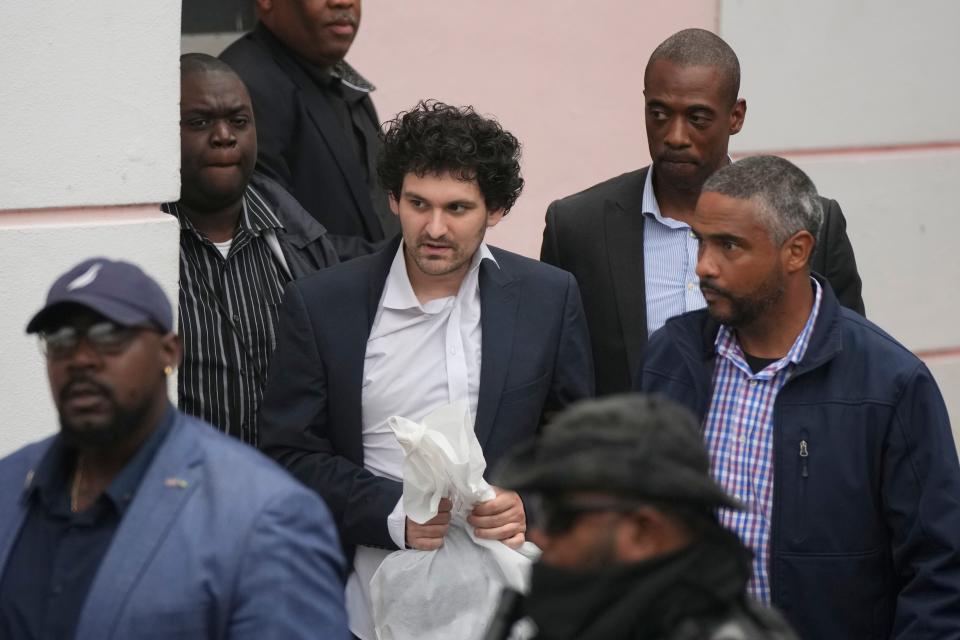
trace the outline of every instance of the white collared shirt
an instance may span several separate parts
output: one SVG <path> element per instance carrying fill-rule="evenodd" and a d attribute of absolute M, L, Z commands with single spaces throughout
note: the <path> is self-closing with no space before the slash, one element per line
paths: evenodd
<path fill-rule="evenodd" d="M 441 298 L 421 304 L 414 293 L 406 268 L 402 242 L 391 266 L 367 343 L 362 386 L 362 437 L 365 468 L 376 475 L 402 482 L 403 452 L 387 422 L 390 417 L 398 415 L 418 422 L 437 408 L 467 398 L 471 420 L 475 420 L 479 390 L 482 345 L 479 271 L 481 260 L 496 261 L 486 244 L 481 242 L 456 296 Z M 358 546 L 346 592 L 346 604 L 351 631 L 363 640 L 376 640 L 370 609 L 370 580 L 390 550 Z M 401 500 L 388 518 L 388 530 L 397 547 L 404 548 L 405 518 Z"/>

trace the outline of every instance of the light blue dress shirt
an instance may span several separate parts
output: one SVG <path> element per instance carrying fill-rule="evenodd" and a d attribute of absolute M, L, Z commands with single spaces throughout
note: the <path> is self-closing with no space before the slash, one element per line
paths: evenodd
<path fill-rule="evenodd" d="M 699 286 L 699 279 L 695 272 L 697 261 L 698 243 L 689 224 L 662 215 L 654 192 L 652 179 L 654 168 L 651 164 L 647 174 L 643 192 L 642 210 L 645 217 L 644 232 L 644 269 L 648 335 L 661 328 L 668 319 L 677 315 L 705 307 L 706 303 Z"/>

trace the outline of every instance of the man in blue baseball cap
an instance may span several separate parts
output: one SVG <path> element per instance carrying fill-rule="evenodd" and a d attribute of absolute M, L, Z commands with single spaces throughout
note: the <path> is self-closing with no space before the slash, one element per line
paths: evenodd
<path fill-rule="evenodd" d="M 171 305 L 158 284 L 133 264 L 95 257 L 74 267 L 52 284 L 45 306 L 28 322 L 27 333 L 38 333 L 61 426 L 59 435 L 23 448 L 0 462 L 0 638 L 129 638 L 348 637 L 343 602 L 344 563 L 331 517 L 324 504 L 261 454 L 176 411 L 167 398 L 167 378 L 181 358 L 181 342 L 175 333 Z"/>

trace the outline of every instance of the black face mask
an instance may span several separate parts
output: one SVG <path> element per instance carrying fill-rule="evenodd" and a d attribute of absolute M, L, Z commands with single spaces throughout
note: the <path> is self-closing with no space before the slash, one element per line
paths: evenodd
<path fill-rule="evenodd" d="M 525 601 L 525 614 L 533 620 L 539 629 L 537 640 L 613 640 L 657 637 L 668 633 L 684 619 L 723 612 L 744 599 L 746 584 L 751 572 L 751 554 L 733 535 L 723 530 L 710 533 L 683 550 L 639 563 L 614 565 L 588 570 L 558 569 L 538 562 L 532 569 L 530 594 Z"/>

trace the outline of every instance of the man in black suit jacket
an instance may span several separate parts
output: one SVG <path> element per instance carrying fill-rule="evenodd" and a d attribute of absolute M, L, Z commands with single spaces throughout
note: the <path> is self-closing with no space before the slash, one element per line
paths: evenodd
<path fill-rule="evenodd" d="M 256 0 L 260 23 L 250 32 L 229 46 L 220 57 L 236 70 L 248 88 L 253 103 L 258 132 L 258 170 L 281 183 L 327 230 L 342 260 L 370 252 L 380 242 L 396 234 L 399 227 L 375 178 L 375 162 L 379 147 L 379 121 L 369 94 L 375 88 L 344 61 L 360 22 L 361 0 L 324 0 L 316 3 L 303 0 Z"/>
<path fill-rule="evenodd" d="M 436 549 L 441 545 L 451 519 L 450 500 L 442 501 L 439 515 L 424 524 L 406 518 L 402 508 L 403 454 L 387 423 L 394 414 L 418 421 L 441 406 L 464 402 L 490 468 L 511 447 L 534 436 L 546 415 L 594 392 L 588 334 L 576 283 L 570 273 L 484 244 L 483 235 L 507 213 L 520 193 L 519 142 L 496 123 L 472 112 L 437 103 L 422 103 L 390 124 L 378 172 L 402 226 L 402 237 L 381 250 L 289 284 L 281 312 L 279 335 L 260 415 L 263 449 L 324 498 L 334 515 L 343 542 L 355 565 L 346 594 L 352 632 L 364 639 L 375 637 L 368 610 L 370 577 L 388 552 L 397 548 Z M 478 537 L 502 541 L 513 548 L 523 543 L 527 516 L 517 493 L 498 490 L 496 499 L 474 505 L 467 520 Z"/>
<path fill-rule="evenodd" d="M 645 70 L 646 127 L 652 167 L 626 173 L 549 205 L 540 259 L 572 272 L 580 285 L 592 342 L 598 396 L 630 390 L 650 334 L 670 317 L 705 306 L 695 273 L 697 246 L 688 226 L 704 180 L 729 162 L 728 140 L 742 128 L 747 102 L 738 96 L 740 71 L 736 55 L 720 37 L 701 29 L 687 29 L 672 36 L 655 49 Z M 813 270 L 827 277 L 842 304 L 862 314 L 861 283 L 842 211 L 835 200 L 822 199 L 825 219 L 811 264 Z"/>

